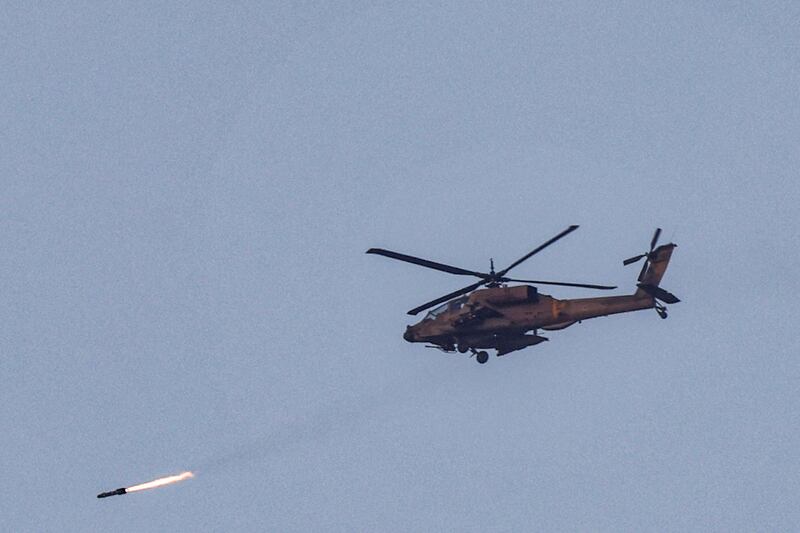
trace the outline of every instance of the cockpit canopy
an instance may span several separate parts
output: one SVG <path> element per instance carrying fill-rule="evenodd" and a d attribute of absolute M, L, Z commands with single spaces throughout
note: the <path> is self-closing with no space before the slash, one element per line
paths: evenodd
<path fill-rule="evenodd" d="M 428 312 L 424 318 L 426 320 L 434 319 L 441 314 L 448 311 L 454 311 L 462 308 L 468 300 L 469 296 L 467 295 L 444 303 L 434 308 Z"/>

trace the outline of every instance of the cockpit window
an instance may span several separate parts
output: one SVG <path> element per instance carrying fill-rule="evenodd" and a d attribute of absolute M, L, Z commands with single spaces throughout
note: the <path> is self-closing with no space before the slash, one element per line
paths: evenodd
<path fill-rule="evenodd" d="M 448 310 L 448 303 L 444 303 L 434 308 L 428 312 L 425 318 L 428 319 L 432 319 L 436 317 L 444 312 Z"/>
<path fill-rule="evenodd" d="M 439 315 L 447 311 L 451 311 L 460 309 L 468 300 L 468 296 L 463 296 L 461 297 L 442 304 L 429 311 L 426 316 L 424 320 L 433 319 Z"/>

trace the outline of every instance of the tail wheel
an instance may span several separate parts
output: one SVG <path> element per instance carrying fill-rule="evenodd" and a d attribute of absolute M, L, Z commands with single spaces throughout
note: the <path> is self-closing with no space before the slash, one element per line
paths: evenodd
<path fill-rule="evenodd" d="M 477 362 L 481 364 L 485 364 L 488 360 L 488 353 L 485 351 L 481 351 L 476 354 L 476 358 Z"/>

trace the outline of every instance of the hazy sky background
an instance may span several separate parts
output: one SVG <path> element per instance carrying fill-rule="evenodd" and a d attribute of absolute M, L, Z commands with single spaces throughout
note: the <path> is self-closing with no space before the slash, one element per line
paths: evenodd
<path fill-rule="evenodd" d="M 800 99 L 800 5 L 794 2 L 614 3 L 249 3 L 5 3 L 0 9 L 0 378 L 0 531 L 710 531 L 794 530 L 800 523 L 800 367 L 797 334 Z M 363 253 L 374 245 L 475 269 L 506 265 L 573 223 L 581 229 L 514 271 L 520 277 L 619 284 L 618 295 L 633 291 L 638 267 L 623 268 L 621 260 L 645 250 L 656 225 L 678 245 L 662 285 L 683 299 L 663 322 L 651 311 L 594 320 L 549 335 L 551 342 L 480 365 L 463 356 L 445 354 L 402 341 L 408 309 L 466 284 L 463 279 Z M 196 469 L 198 477 L 171 488 L 97 501 L 95 494 L 186 469 Z M 557 297 L 585 297 L 593 291 L 542 288 Z"/>

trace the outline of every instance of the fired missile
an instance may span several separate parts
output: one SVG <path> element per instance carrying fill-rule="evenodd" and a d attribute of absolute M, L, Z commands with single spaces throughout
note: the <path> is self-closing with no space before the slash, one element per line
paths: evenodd
<path fill-rule="evenodd" d="M 106 492 L 101 493 L 97 495 L 97 498 L 104 498 L 116 495 L 123 495 L 127 493 L 127 489 L 125 488 L 119 488 L 117 489 L 112 491 Z"/>
<path fill-rule="evenodd" d="M 121 495 L 156 488 L 175 483 L 194 477 L 193 471 L 186 471 L 179 474 L 156 479 L 156 480 L 151 481 L 128 487 L 119 488 L 115 490 L 98 494 L 96 498 L 104 498 L 117 495 Z"/>

